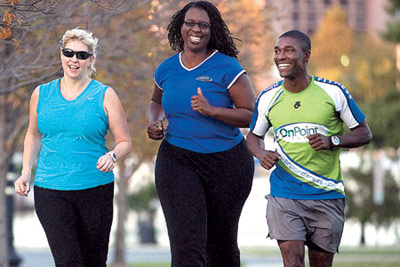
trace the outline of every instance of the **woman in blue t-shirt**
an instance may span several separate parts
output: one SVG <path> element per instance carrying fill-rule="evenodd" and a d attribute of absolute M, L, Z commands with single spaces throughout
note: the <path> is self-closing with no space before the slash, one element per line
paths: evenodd
<path fill-rule="evenodd" d="M 56 266 L 106 266 L 109 238 L 113 215 L 113 200 L 114 178 L 112 171 L 117 161 L 130 153 L 132 147 L 124 111 L 117 95 L 113 89 L 91 78 L 91 74 L 95 71 L 96 48 L 98 40 L 88 31 L 76 28 L 66 31 L 61 41 L 60 55 L 64 76 L 40 86 L 33 91 L 30 103 L 29 124 L 24 143 L 23 164 L 21 176 L 15 181 L 15 191 L 22 196 L 27 196 L 30 190 L 31 170 L 36 155 L 40 152 L 35 176 L 34 187 L 35 210 L 46 234 Z M 108 129 L 112 133 L 116 145 L 110 152 L 105 145 Z"/>
<path fill-rule="evenodd" d="M 237 234 L 239 218 L 245 201 L 251 189 L 254 167 L 253 158 L 249 153 L 239 128 L 249 127 L 255 102 L 254 92 L 248 76 L 236 58 L 238 53 L 232 37 L 217 8 L 204 0 L 190 3 L 174 14 L 168 27 L 168 37 L 171 47 L 178 53 L 162 62 L 154 74 L 155 84 L 150 107 L 150 121 L 147 131 L 150 138 L 156 140 L 164 139 L 159 149 L 155 168 L 156 186 L 166 220 L 172 253 L 172 266 L 240 266 L 240 255 L 237 243 Z M 163 122 L 165 117 L 169 123 L 165 130 Z"/>

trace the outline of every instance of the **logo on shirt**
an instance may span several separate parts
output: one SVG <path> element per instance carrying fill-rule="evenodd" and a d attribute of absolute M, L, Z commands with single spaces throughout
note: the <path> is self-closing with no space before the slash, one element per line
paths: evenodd
<path fill-rule="evenodd" d="M 301 106 L 300 101 L 296 101 L 294 105 L 294 108 L 297 109 Z"/>
<path fill-rule="evenodd" d="M 293 124 L 285 125 L 276 130 L 275 134 L 275 138 L 279 141 L 284 141 L 294 143 L 301 143 L 308 142 L 307 135 L 314 135 L 318 133 L 325 135 L 328 133 L 328 129 L 322 125 L 311 123 L 297 123 Z"/>
<path fill-rule="evenodd" d="M 212 82 L 212 78 L 211 78 L 207 76 L 199 76 L 201 77 L 197 77 L 196 80 L 204 82 Z"/>

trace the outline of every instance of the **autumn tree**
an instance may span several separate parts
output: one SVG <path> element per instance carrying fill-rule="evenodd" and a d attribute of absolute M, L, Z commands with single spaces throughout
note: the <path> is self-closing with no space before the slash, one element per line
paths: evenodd
<path fill-rule="evenodd" d="M 4 177 L 7 170 L 6 162 L 15 149 L 20 150 L 23 133 L 27 124 L 28 106 L 30 94 L 36 86 L 62 75 L 59 59 L 59 45 L 58 41 L 65 30 L 78 26 L 90 30 L 99 38 L 98 61 L 97 66 L 98 72 L 95 78 L 113 87 L 121 98 L 127 117 L 133 144 L 133 154 L 119 164 L 116 179 L 117 224 L 114 262 L 114 266 L 125 266 L 125 239 L 126 197 L 129 179 L 143 162 L 153 161 L 155 152 L 159 144 L 147 138 L 146 130 L 148 121 L 147 112 L 153 86 L 153 73 L 159 63 L 174 52 L 169 49 L 166 30 L 169 19 L 176 10 L 189 2 L 174 0 L 158 1 L 154 0 L 126 1 L 73 0 L 69 1 L 53 0 L 47 1 L 35 0 L 17 1 L 8 0 L 1 2 L 0 7 L 4 15 L 3 21 L 0 25 L 0 101 L 0 122 L 2 126 L 0 132 L 0 148 L 3 152 L 0 159 L 0 174 Z M 213 1 L 220 9 L 234 36 L 244 40 L 238 43 L 240 51 L 239 58 L 251 77 L 263 72 L 269 65 L 265 51 L 271 51 L 272 44 L 268 41 L 267 14 L 263 5 L 251 5 L 243 0 L 227 1 Z M 3 217 L 0 213 L 0 259 L 4 259 L 5 248 L 2 242 L 4 238 Z M 0 198 L 0 212 L 4 213 L 4 200 Z M 3 196 L 5 184 L 1 184 L 0 195 Z"/>
<path fill-rule="evenodd" d="M 347 15 L 344 10 L 337 6 L 333 6 L 332 8 L 327 10 L 326 14 L 320 25 L 312 37 L 312 45 L 310 65 L 310 69 L 313 75 L 327 78 L 336 81 L 340 81 L 341 79 L 347 71 L 346 67 L 341 62 L 341 57 L 349 57 L 353 47 L 354 39 L 354 35 L 347 21 Z"/>
<path fill-rule="evenodd" d="M 312 48 L 310 66 L 310 70 L 312 74 L 342 83 L 349 89 L 352 95 L 359 103 L 371 101 L 388 93 L 394 85 L 395 81 L 395 70 L 392 58 L 392 46 L 380 39 L 374 38 L 366 33 L 357 33 L 353 32 L 348 24 L 346 13 L 339 6 L 335 6 L 328 10 L 325 17 L 320 26 L 312 37 Z"/>
<path fill-rule="evenodd" d="M 104 45 L 104 62 L 99 69 L 98 77 L 105 80 L 117 88 L 124 105 L 128 119 L 133 142 L 133 156 L 128 160 L 120 164 L 119 173 L 117 181 L 118 189 L 117 195 L 118 213 L 114 261 L 114 266 L 122 266 L 126 265 L 124 256 L 125 246 L 123 239 L 125 235 L 124 223 L 126 216 L 127 190 L 129 180 L 135 170 L 144 162 L 153 161 L 155 152 L 158 147 L 159 142 L 148 139 L 146 132 L 148 122 L 147 111 L 154 84 L 153 75 L 156 68 L 163 60 L 174 53 L 169 46 L 166 29 L 172 14 L 190 1 L 170 1 L 150 1 L 148 5 L 144 5 L 121 14 L 113 19 L 110 24 L 99 32 L 114 32 L 113 39 L 124 40 L 124 43 L 109 42 Z M 262 5 L 249 5 L 247 1 L 237 0 L 235 1 L 214 1 L 222 14 L 234 36 L 244 40 L 237 42 L 241 51 L 239 58 L 249 72 L 250 76 L 264 71 L 267 61 L 264 56 L 265 46 L 271 43 L 267 41 L 268 33 L 266 12 Z M 245 12 L 247 19 L 242 19 Z"/>
<path fill-rule="evenodd" d="M 41 36 L 33 37 L 30 30 L 26 30 L 23 25 L 32 25 L 32 30 L 41 23 L 29 16 L 31 15 L 40 16 L 49 11 L 45 6 L 35 8 L 29 4 L 22 4 L 18 1 L 3 1 L 0 5 L 1 14 L 3 15 L 3 19 L 0 25 L 0 129 L 0 149 L 2 152 L 0 155 L 0 259 L 0 266 L 8 266 L 7 247 L 5 212 L 5 198 L 6 174 L 8 170 L 10 158 L 18 143 L 17 139 L 26 127 L 27 123 L 27 103 L 30 92 L 28 88 L 36 85 L 40 79 L 39 77 L 48 77 L 58 71 L 50 68 L 54 67 L 51 61 L 47 61 L 46 64 L 38 64 L 40 57 L 44 54 L 33 50 L 33 48 L 42 44 Z M 39 67 L 43 67 L 40 71 Z"/>
<path fill-rule="evenodd" d="M 386 32 L 383 33 L 383 37 L 387 40 L 391 42 L 395 43 L 396 47 L 395 51 L 396 57 L 397 76 L 396 85 L 397 89 L 400 90 L 400 20 L 399 16 L 400 10 L 400 1 L 398 0 L 389 0 L 388 3 L 387 9 L 388 13 L 392 16 L 393 20 L 389 23 L 388 22 Z"/>
<path fill-rule="evenodd" d="M 393 46 L 382 40 L 361 32 L 353 32 L 347 21 L 347 17 L 345 11 L 336 6 L 328 10 L 324 19 L 320 26 L 312 37 L 312 48 L 310 66 L 310 72 L 315 75 L 337 81 L 345 85 L 349 90 L 366 115 L 370 127 L 373 134 L 373 138 L 370 145 L 365 148 L 371 153 L 378 154 L 381 149 L 389 146 L 398 147 L 400 140 L 397 134 L 397 123 L 396 119 L 399 115 L 398 103 L 399 95 L 393 92 L 395 81 L 396 70 L 394 66 L 392 56 Z M 389 192 L 389 186 L 395 186 L 392 190 L 399 189 L 394 180 L 379 167 L 381 157 L 376 157 L 371 160 L 371 167 L 367 170 L 352 170 L 344 174 L 348 182 L 346 187 L 347 203 L 347 216 L 355 218 L 360 222 L 362 230 L 362 243 L 365 239 L 363 229 L 367 223 L 373 223 L 378 226 L 393 221 L 393 216 L 400 216 L 395 212 L 391 214 L 380 211 L 392 209 L 393 201 L 399 198 L 398 190 L 393 195 L 385 194 L 385 200 L 378 206 L 373 203 L 373 193 L 380 188 L 373 188 L 373 180 L 384 176 L 385 189 Z M 365 155 L 360 151 L 359 155 L 362 159 Z"/>
<path fill-rule="evenodd" d="M 147 113 L 154 84 L 153 74 L 158 64 L 171 53 L 168 43 L 165 38 L 167 34 L 165 30 L 170 13 L 164 11 L 176 6 L 177 1 L 165 1 L 161 3 L 153 0 L 140 5 L 133 6 L 111 20 L 109 24 L 99 29 L 102 51 L 101 60 L 97 77 L 114 87 L 121 99 L 126 113 L 133 144 L 133 155 L 119 164 L 118 173 L 116 181 L 117 187 L 116 199 L 117 207 L 116 233 L 114 248 L 113 266 L 126 266 L 125 247 L 125 224 L 128 210 L 127 203 L 127 198 L 130 179 L 135 171 L 144 163 L 153 161 L 159 142 L 151 141 L 147 136 L 148 117 Z"/>
<path fill-rule="evenodd" d="M 217 5 L 223 17 L 234 37 L 238 39 L 236 43 L 240 52 L 238 56 L 240 62 L 246 70 L 251 80 L 256 91 L 260 91 L 267 86 L 266 81 L 269 77 L 269 69 L 273 62 L 272 59 L 274 42 L 273 33 L 270 27 L 271 14 L 267 5 L 264 1 L 254 1 L 250 4 L 245 0 L 237 0 L 233 1 L 223 1 Z"/>
<path fill-rule="evenodd" d="M 112 17 L 123 11 L 118 9 L 122 1 L 75 1 L 54 1 L 28 0 L 23 2 L 16 0 L 8 0 L 0 2 L 0 8 L 3 18 L 0 28 L 0 122 L 0 148 L 2 152 L 0 156 L 0 207 L 0 266 L 7 266 L 5 227 L 5 207 L 4 194 L 9 158 L 16 149 L 21 150 L 21 134 L 26 129 L 28 116 L 28 106 L 30 94 L 37 85 L 48 81 L 62 74 L 59 59 L 59 40 L 63 32 L 67 29 L 78 26 L 91 30 L 107 24 Z M 140 5 L 149 1 L 144 1 L 136 4 Z"/>
<path fill-rule="evenodd" d="M 365 34 L 363 35 L 359 34 L 354 48 L 349 57 L 348 73 L 344 75 L 343 83 L 350 89 L 354 97 L 361 101 L 368 102 L 366 103 L 373 102 L 378 98 L 385 96 L 395 87 L 396 75 L 396 69 L 393 60 L 393 45 L 384 41 Z"/>
<path fill-rule="evenodd" d="M 147 114 L 148 106 L 154 84 L 153 75 L 156 68 L 164 59 L 175 53 L 169 48 L 166 29 L 171 15 L 190 1 L 152 1 L 149 6 L 143 6 L 143 10 L 136 9 L 115 18 L 110 24 L 110 29 L 103 32 L 115 32 L 114 38 L 125 40 L 128 45 L 115 47 L 114 43 L 110 42 L 103 56 L 110 57 L 103 61 L 108 65 L 101 66 L 98 76 L 104 78 L 117 88 L 123 89 L 118 91 L 123 101 L 131 128 L 131 134 L 133 138 L 134 155 L 130 160 L 130 165 L 120 164 L 119 180 L 117 180 L 118 188 L 126 188 L 134 170 L 138 168 L 142 162 L 154 159 L 154 155 L 159 142 L 147 139 L 146 129 L 148 122 Z M 267 42 L 262 37 L 268 36 L 267 32 L 262 33 L 261 28 L 265 29 L 266 18 L 262 6 L 254 7 L 243 1 L 215 1 L 234 36 L 241 39 L 245 36 L 247 44 L 243 41 L 237 44 L 242 47 L 239 57 L 250 71 L 250 75 L 263 68 L 267 60 L 263 61 L 263 47 Z M 125 264 L 124 255 L 125 248 L 123 242 L 124 230 L 123 223 L 125 219 L 127 191 L 119 190 L 117 194 L 118 211 L 117 234 L 115 249 L 114 265 L 119 266 Z M 243 8 L 249 9 L 248 19 L 244 21 L 239 19 L 243 14 Z M 140 28 L 144 30 L 132 34 L 132 29 Z M 254 54 L 250 58 L 249 48 L 251 44 Z M 254 58 L 259 59 L 262 63 L 254 64 Z M 258 29 L 257 31 L 247 31 L 251 27 Z M 258 22 L 256 27 L 252 26 L 252 21 Z M 138 14 L 148 14 L 142 17 Z M 127 173 L 125 167 L 129 167 Z"/>

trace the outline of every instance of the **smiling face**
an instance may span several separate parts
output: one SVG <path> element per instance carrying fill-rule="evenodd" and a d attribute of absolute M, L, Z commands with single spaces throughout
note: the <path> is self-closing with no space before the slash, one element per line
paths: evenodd
<path fill-rule="evenodd" d="M 88 69 L 90 65 L 94 61 L 94 57 L 92 56 L 85 60 L 79 59 L 76 56 L 76 54 L 70 58 L 63 55 L 61 51 L 61 58 L 62 66 L 64 71 L 64 75 L 74 79 L 79 79 L 83 77 L 86 78 L 89 74 Z M 66 43 L 64 48 L 70 49 L 76 52 L 81 51 L 89 51 L 89 47 L 82 42 L 78 40 L 73 40 L 67 43 Z"/>
<path fill-rule="evenodd" d="M 277 42 L 275 46 L 275 53 L 274 60 L 281 77 L 286 79 L 293 80 L 297 78 L 301 78 L 307 75 L 307 67 L 308 61 L 310 57 L 310 51 L 304 51 L 299 40 L 289 37 L 281 37 Z"/>
<path fill-rule="evenodd" d="M 182 24 L 181 33 L 184 43 L 184 50 L 189 50 L 196 53 L 201 52 L 208 52 L 207 46 L 210 40 L 211 27 L 206 27 L 207 25 L 210 26 L 210 19 L 207 12 L 205 10 L 197 8 L 190 8 L 185 15 L 184 23 Z M 192 22 L 197 23 L 193 26 L 189 24 Z"/>

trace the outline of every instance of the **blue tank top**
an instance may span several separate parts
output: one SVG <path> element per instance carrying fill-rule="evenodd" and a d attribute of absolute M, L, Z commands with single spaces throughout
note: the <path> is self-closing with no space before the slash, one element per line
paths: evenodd
<path fill-rule="evenodd" d="M 87 87 L 76 99 L 69 101 L 62 96 L 60 89 L 60 78 L 40 86 L 37 108 L 37 121 L 39 130 L 42 134 L 41 147 L 34 184 L 40 187 L 58 190 L 80 190 L 94 187 L 112 182 L 115 178 L 112 172 L 103 173 L 95 167 L 99 157 L 105 154 L 108 150 L 105 145 L 105 137 L 109 128 L 108 119 L 103 106 L 103 101 L 107 86 L 92 79 Z"/>

